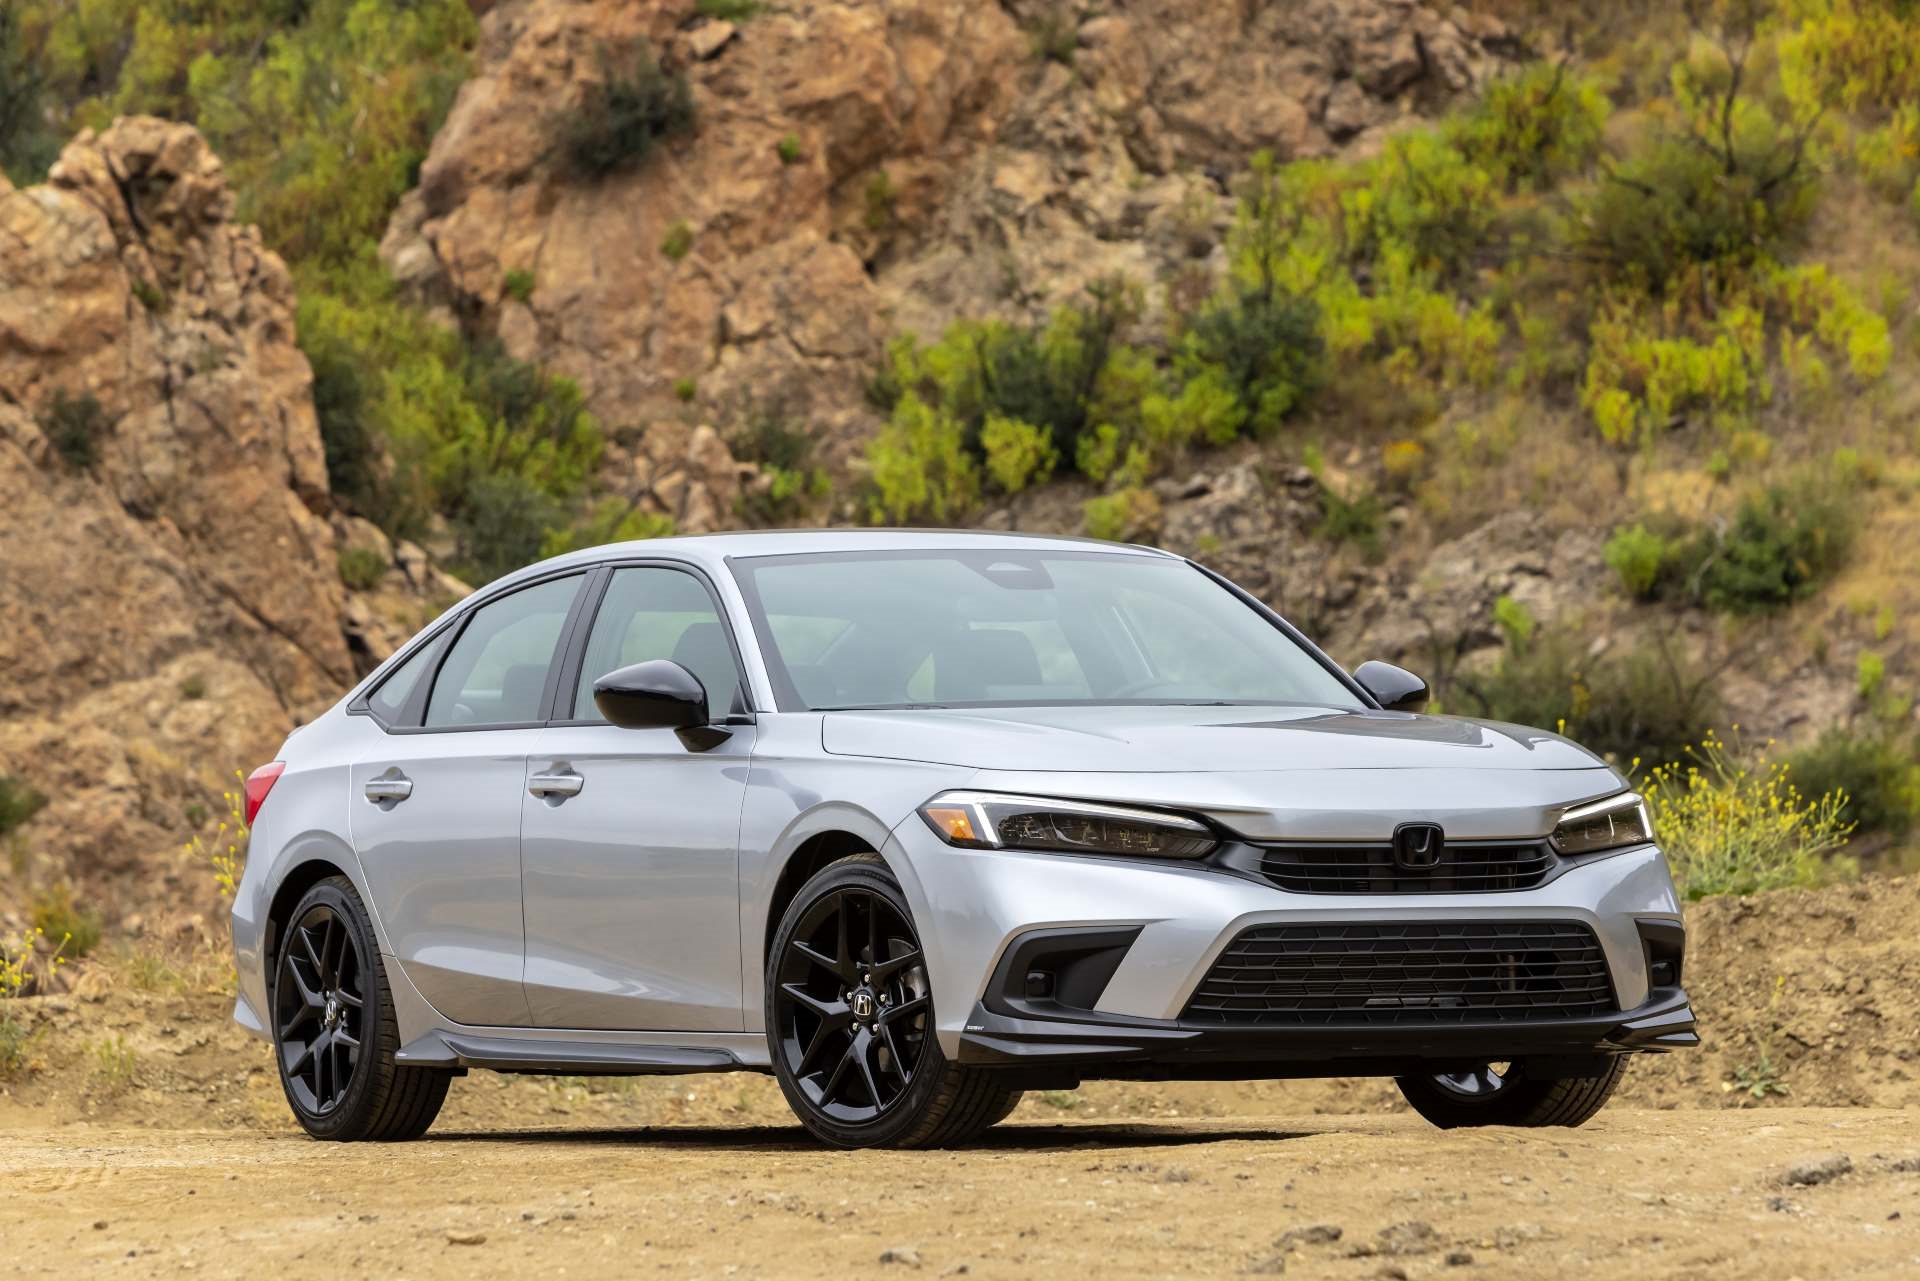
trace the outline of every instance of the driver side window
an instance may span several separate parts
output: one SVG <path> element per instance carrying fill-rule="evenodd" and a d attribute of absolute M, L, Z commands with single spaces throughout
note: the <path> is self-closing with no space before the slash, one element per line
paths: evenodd
<path fill-rule="evenodd" d="M 625 567 L 614 571 L 601 603 L 588 640 L 573 701 L 573 718 L 582 721 L 604 721 L 593 699 L 593 681 L 618 668 L 655 659 L 668 659 L 690 670 L 705 687 L 710 715 L 724 717 L 733 707 L 740 680 L 737 662 L 722 620 L 705 585 L 692 574 L 662 567 Z"/>

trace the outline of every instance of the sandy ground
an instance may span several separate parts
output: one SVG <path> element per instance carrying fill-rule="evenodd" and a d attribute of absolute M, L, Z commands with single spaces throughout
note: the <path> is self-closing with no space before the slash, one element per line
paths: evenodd
<path fill-rule="evenodd" d="M 812 1146 L 790 1125 L 445 1129 L 408 1146 L 335 1146 L 272 1133 L 96 1129 L 86 1124 L 0 1132 L 0 1247 L 11 1275 L 209 1276 L 366 1275 L 420 1278 L 526 1275 L 846 1278 L 850 1275 L 1013 1277 L 1293 1275 L 1319 1277 L 1884 1277 L 1920 1275 L 1920 1112 L 1841 1108 L 1692 1113 L 1614 1108 L 1582 1130 L 1437 1132 L 1408 1116 L 1009 1123 L 972 1150 L 928 1153 L 832 1153 Z M 1791 1183 L 1789 1170 L 1819 1157 L 1814 1184 Z"/>

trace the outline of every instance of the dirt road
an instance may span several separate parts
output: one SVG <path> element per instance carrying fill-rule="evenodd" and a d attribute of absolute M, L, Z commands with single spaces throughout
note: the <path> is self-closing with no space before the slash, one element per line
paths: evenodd
<path fill-rule="evenodd" d="M 1250 1272 L 1331 1278 L 1456 1277 L 1870 1277 L 1920 1274 L 1920 1112 L 1860 1109 L 1679 1112 L 1615 1109 L 1582 1131 L 1437 1132 L 1406 1116 L 1137 1123 L 1010 1124 L 973 1151 L 830 1154 L 783 1126 L 458 1130 L 403 1147 L 342 1147 L 259 1133 L 111 1131 L 78 1127 L 0 1132 L 0 1270 L 12 1275 L 469 1277 L 478 1275 L 846 1278 L 851 1275 L 1010 1277 L 1225 1276 Z M 1825 1157 L 1802 1173 L 1814 1183 L 1786 1182 L 1792 1166 Z"/>

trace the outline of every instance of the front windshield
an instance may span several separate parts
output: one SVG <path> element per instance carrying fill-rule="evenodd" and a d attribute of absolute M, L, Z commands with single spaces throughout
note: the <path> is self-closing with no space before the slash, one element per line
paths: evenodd
<path fill-rule="evenodd" d="M 1118 704 L 1303 703 L 1347 709 L 1363 706 L 1339 677 L 1243 601 L 1185 561 L 1127 553 L 940 550 L 920 552 L 852 552 L 743 558 L 732 561 L 782 705 L 817 710 L 935 706 L 983 707 L 1044 704 Z"/>

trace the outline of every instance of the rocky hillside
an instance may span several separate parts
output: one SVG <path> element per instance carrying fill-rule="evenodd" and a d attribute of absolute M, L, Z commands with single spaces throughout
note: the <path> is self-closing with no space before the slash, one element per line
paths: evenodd
<path fill-rule="evenodd" d="M 1620 758 L 1669 759 L 1708 729 L 1738 724 L 1745 757 L 1793 757 L 1808 790 L 1849 789 L 1867 852 L 1899 846 L 1920 808 L 1913 697 L 1920 680 L 1920 319 L 1920 122 L 1906 49 L 1920 24 L 1891 0 L 1807 0 L 1548 15 L 1533 3 L 959 0 L 418 0 L 217 16 L 183 0 L 102 0 L 97 10 L 21 0 L 0 23 L 0 235 L 0 583 L 8 682 L 0 691 L 0 927 L 63 886 L 108 920 L 215 907 L 211 878 L 182 843 L 213 834 L 223 785 L 464 587 L 547 552 L 618 537 L 749 524 L 928 522 L 1148 539 L 1213 563 L 1272 600 L 1348 662 L 1382 656 L 1431 676 L 1445 710 L 1556 724 Z"/>
<path fill-rule="evenodd" d="M 0 631 L 0 770 L 21 796 L 39 796 L 30 825 L 9 835 L 14 879 L 76 878 L 85 899 L 116 915 L 164 902 L 209 903 L 207 872 L 173 856 L 237 766 L 264 758 L 297 720 L 333 702 L 373 646 L 391 646 L 397 634 L 345 589 L 307 362 L 294 342 L 294 294 L 286 267 L 251 227 L 236 225 L 222 165 L 191 127 L 134 117 L 68 145 L 44 185 L 16 191 L 0 180 L 0 597 L 9 625 Z"/>
<path fill-rule="evenodd" d="M 1494 19 L 1448 19 L 1410 0 L 1255 6 L 1156 0 L 1077 21 L 1050 3 L 936 0 L 743 6 L 740 22 L 701 15 L 729 8 L 679 0 L 623 4 L 522 0 L 496 5 L 483 20 L 475 67 L 381 244 L 381 256 L 403 289 L 461 323 L 497 334 L 509 353 L 575 379 L 620 444 L 607 481 L 692 532 L 735 524 L 736 474 L 703 423 L 726 425 L 754 410 L 801 422 L 837 475 L 878 424 L 864 391 L 892 335 L 938 333 L 955 319 L 987 313 L 1037 314 L 1116 273 L 1152 281 L 1213 250 L 1231 212 L 1225 181 L 1262 148 L 1286 158 L 1325 155 L 1470 90 L 1512 40 Z M 699 126 L 644 166 L 589 179 L 555 146 L 556 118 L 586 111 L 641 59 L 684 71 Z"/>

